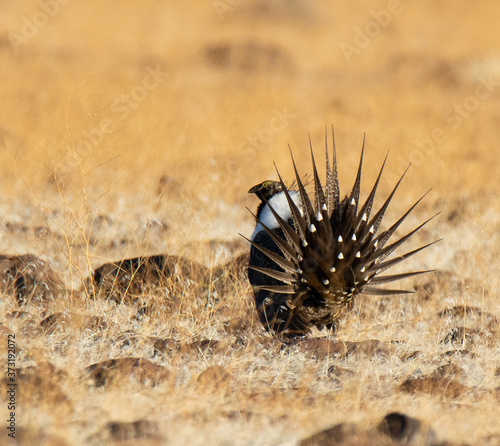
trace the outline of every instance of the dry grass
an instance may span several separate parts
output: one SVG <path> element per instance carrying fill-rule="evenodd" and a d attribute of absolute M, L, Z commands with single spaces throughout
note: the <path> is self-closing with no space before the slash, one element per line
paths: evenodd
<path fill-rule="evenodd" d="M 1 253 L 35 255 L 50 263 L 71 292 L 21 305 L 6 289 L 0 304 L 1 337 L 16 333 L 19 389 L 17 417 L 18 437 L 26 444 L 290 444 L 337 423 L 356 423 L 370 431 L 386 413 L 398 410 L 431 425 L 439 442 L 450 444 L 498 444 L 499 364 L 499 182 L 500 44 L 496 4 L 492 2 L 438 1 L 402 2 L 401 10 L 348 61 L 339 44 L 355 44 L 356 27 L 370 26 L 371 12 L 389 8 L 390 1 L 373 4 L 255 0 L 239 2 L 141 2 L 102 1 L 96 4 L 56 1 L 50 18 L 37 2 L 5 2 L 0 20 L 0 121 Z M 91 270 L 120 258 L 157 253 L 185 256 L 210 269 L 248 250 L 236 233 L 251 234 L 253 222 L 244 206 L 256 207 L 255 199 L 245 194 L 249 187 L 274 175 L 273 159 L 286 179 L 292 176 L 287 144 L 291 144 L 302 173 L 310 170 L 306 133 L 321 148 L 325 123 L 335 124 L 342 190 L 350 188 L 364 131 L 368 136 L 363 188 L 366 193 L 388 148 L 390 155 L 379 197 L 383 197 L 409 162 L 414 162 L 387 219 L 394 219 L 431 186 L 434 190 L 403 229 L 411 227 L 439 209 L 444 213 L 412 242 L 413 247 L 443 236 L 445 240 L 408 262 L 408 269 L 436 268 L 438 273 L 408 283 L 419 291 L 408 298 L 360 299 L 334 336 L 321 331 L 302 343 L 285 343 L 264 332 L 256 317 L 247 281 L 233 274 L 222 291 L 209 273 L 199 284 L 183 280 L 143 292 L 135 302 L 114 303 L 81 287 Z M 131 357 L 144 359 L 106 364 L 100 368 L 86 369 L 97 362 Z M 214 4 L 230 6 L 219 18 Z M 3 427 L 0 443 L 10 444 Z M 2 358 L 6 358 L 6 341 L 1 343 Z M 34 19 L 40 26 L 26 28 Z M 331 342 L 313 340 L 330 336 Z"/>

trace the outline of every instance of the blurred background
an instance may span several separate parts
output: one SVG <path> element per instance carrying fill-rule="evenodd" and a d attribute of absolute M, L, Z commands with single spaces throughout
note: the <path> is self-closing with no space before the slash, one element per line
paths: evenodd
<path fill-rule="evenodd" d="M 0 180 L 2 214 L 27 222 L 38 212 L 42 228 L 59 215 L 90 218 L 92 228 L 122 218 L 127 231 L 137 231 L 138 224 L 177 228 L 169 244 L 163 244 L 168 231 L 152 242 L 155 247 L 207 236 L 237 237 L 236 231 L 251 232 L 252 218 L 243 207 L 257 204 L 246 192 L 254 184 L 275 176 L 274 160 L 286 179 L 292 178 L 289 143 L 302 173 L 310 172 L 308 132 L 322 165 L 325 126 L 335 125 L 341 183 L 344 193 L 351 187 L 363 137 L 366 132 L 365 192 L 374 179 L 386 152 L 390 152 L 381 192 L 386 194 L 411 161 L 412 165 L 400 201 L 402 206 L 415 200 L 430 187 L 434 187 L 430 200 L 446 210 L 449 200 L 481 199 L 498 191 L 497 142 L 500 138 L 500 38 L 496 2 L 436 1 L 377 1 L 373 2 L 276 0 L 146 1 L 140 3 L 103 0 L 98 3 L 55 0 L 13 2 L 2 0 L 0 23 Z M 14 247 L 4 241 L 4 250 Z M 184 228 L 195 225 L 194 233 Z"/>

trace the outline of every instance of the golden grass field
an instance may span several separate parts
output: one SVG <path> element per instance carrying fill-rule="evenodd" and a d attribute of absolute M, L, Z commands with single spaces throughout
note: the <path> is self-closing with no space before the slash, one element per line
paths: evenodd
<path fill-rule="evenodd" d="M 500 35 L 497 3 L 489 1 L 378 1 L 374 2 L 274 0 L 147 2 L 42 0 L 18 2 L 0 1 L 0 240 L 3 288 L 0 306 L 2 381 L 0 444 L 51 445 L 117 444 L 124 445 L 240 445 L 359 444 L 500 445 L 500 278 L 500 226 L 498 142 L 500 138 Z M 308 137 L 310 133 L 319 166 L 324 163 L 324 130 L 334 124 L 342 193 L 352 187 L 364 133 L 367 140 L 361 197 L 366 197 L 388 150 L 389 157 L 376 204 L 380 205 L 410 161 L 412 166 L 386 216 L 388 226 L 432 186 L 432 191 L 402 227 L 401 235 L 440 210 L 441 215 L 408 243 L 410 249 L 443 237 L 441 242 L 407 261 L 400 270 L 437 269 L 433 272 L 402 284 L 418 291 L 413 295 L 382 298 L 360 296 L 335 333 L 315 332 L 300 340 L 278 339 L 265 331 L 258 320 L 249 284 L 240 263 L 250 248 L 238 233 L 250 237 L 255 223 L 246 208 L 256 209 L 257 199 L 246 190 L 265 179 L 276 179 L 273 160 L 286 180 L 294 178 L 288 143 L 302 174 L 311 173 Z M 146 286 L 120 300 L 120 290 L 96 289 L 88 274 L 107 262 L 153 254 L 169 254 L 194 262 L 157 288 Z M 7 271 L 30 274 L 16 256 L 25 254 L 38 256 L 60 276 L 41 291 L 28 288 L 19 304 Z M 8 339 L 16 335 L 16 440 L 8 438 Z M 379 422 L 390 412 L 399 412 L 422 422 L 399 442 L 378 431 Z M 344 422 L 322 436 L 310 436 Z"/>

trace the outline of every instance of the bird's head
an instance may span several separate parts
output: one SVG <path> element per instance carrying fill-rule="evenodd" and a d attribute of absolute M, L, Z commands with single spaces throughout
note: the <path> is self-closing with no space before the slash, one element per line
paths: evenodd
<path fill-rule="evenodd" d="M 247 193 L 253 193 L 263 202 L 267 201 L 277 193 L 282 192 L 283 190 L 281 183 L 277 181 L 267 180 L 254 186 Z"/>

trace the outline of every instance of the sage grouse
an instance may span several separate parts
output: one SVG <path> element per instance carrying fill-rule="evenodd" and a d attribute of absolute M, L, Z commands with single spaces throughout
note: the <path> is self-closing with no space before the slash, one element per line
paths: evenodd
<path fill-rule="evenodd" d="M 260 320 L 268 330 L 293 334 L 304 334 L 313 326 L 335 328 L 341 312 L 352 307 L 354 297 L 359 294 L 384 295 L 405 294 L 413 291 L 379 288 L 379 285 L 425 273 L 431 270 L 388 275 L 379 274 L 436 242 L 431 243 L 396 257 L 388 258 L 393 252 L 433 218 L 426 221 L 401 238 L 389 244 L 389 240 L 400 225 L 425 195 L 421 198 L 388 229 L 378 234 L 379 227 L 390 203 L 405 174 L 403 174 L 380 209 L 371 217 L 371 212 L 376 192 L 386 160 L 383 163 L 375 183 L 364 204 L 359 208 L 360 185 L 364 150 L 364 140 L 356 178 L 350 195 L 341 200 L 338 180 L 335 143 L 332 128 L 333 148 L 333 162 L 330 166 L 326 136 L 326 188 L 323 187 L 318 176 L 311 143 L 314 197 L 308 195 L 292 157 L 296 180 L 288 189 L 277 170 L 279 181 L 265 181 L 251 188 L 248 193 L 254 193 L 261 200 L 255 216 L 256 227 L 251 237 L 251 248 L 248 272 Z"/>

